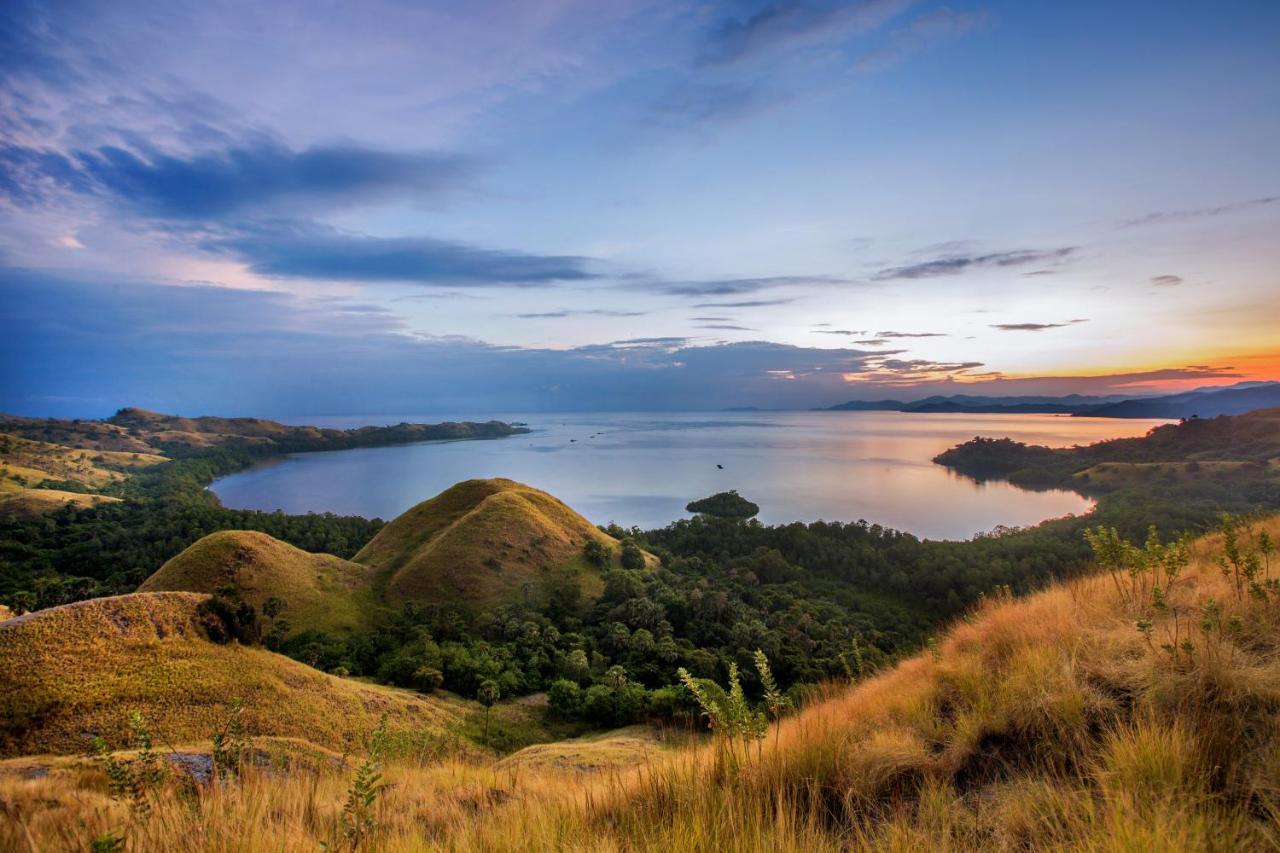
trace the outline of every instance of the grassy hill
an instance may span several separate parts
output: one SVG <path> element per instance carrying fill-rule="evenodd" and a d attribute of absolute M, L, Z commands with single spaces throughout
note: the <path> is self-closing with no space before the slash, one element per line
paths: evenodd
<path fill-rule="evenodd" d="M 637 749 L 632 769 L 566 775 L 586 741 L 554 745 L 491 766 L 453 759 L 434 764 L 388 761 L 370 850 L 587 850 L 1273 850 L 1280 846 L 1280 588 L 1276 555 L 1263 553 L 1259 526 L 1238 535 L 1238 546 L 1260 556 L 1253 591 L 1237 572 L 1228 543 L 1211 535 L 1194 544 L 1181 571 L 1177 552 L 1124 551 L 1109 571 L 1020 600 L 993 598 L 974 611 L 920 655 L 851 686 L 836 685 L 760 741 L 744 745 L 723 739 L 680 750 Z M 243 784 L 203 792 L 197 809 L 177 794 L 158 793 L 151 821 L 128 824 L 122 805 L 107 803 L 99 780 L 28 778 L 0 767 L 0 798 L 17 820 L 7 836 L 18 848 L 73 849 L 96 831 L 124 826 L 142 849 L 308 849 L 339 842 L 349 771 L 252 776 Z M 1275 519 L 1264 526 L 1272 537 L 1280 535 Z"/>
<path fill-rule="evenodd" d="M 129 744 L 127 710 L 141 711 L 159 736 L 174 744 L 206 740 L 223 725 L 232 701 L 242 699 L 248 729 L 263 735 L 301 738 L 338 752 L 361 743 L 385 713 L 391 727 L 404 730 L 444 729 L 466 710 L 464 703 L 337 678 L 259 648 L 210 642 L 197 609 L 204 595 L 167 592 L 136 594 L 86 601 L 38 612 L 0 622 L 0 748 L 0 755 L 85 752 L 94 733 L 118 748 Z"/>
<path fill-rule="evenodd" d="M 132 471 L 165 462 L 164 457 L 150 453 L 77 448 L 0 432 L 0 515 L 34 518 L 66 506 L 85 507 L 117 502 L 119 498 L 95 493 L 126 480 Z"/>
<path fill-rule="evenodd" d="M 597 598 L 603 587 L 599 570 L 587 563 L 582 547 L 593 539 L 610 550 L 613 562 L 618 560 L 618 542 L 551 495 L 509 479 L 465 481 L 410 509 L 385 526 L 354 558 L 382 573 L 387 599 L 392 602 L 466 602 L 479 606 L 526 599 L 534 603 L 546 602 L 558 585 L 573 588 L 585 599 Z"/>
<path fill-rule="evenodd" d="M 381 606 L 370 590 L 370 569 L 328 554 L 311 554 L 256 531 L 223 531 L 207 535 L 164 564 L 139 587 L 139 592 L 181 591 L 211 593 L 226 585 L 236 585 L 242 597 L 261 611 L 264 601 L 275 596 L 285 602 L 283 616 L 291 626 L 290 633 L 313 628 L 334 634 L 368 626 Z"/>

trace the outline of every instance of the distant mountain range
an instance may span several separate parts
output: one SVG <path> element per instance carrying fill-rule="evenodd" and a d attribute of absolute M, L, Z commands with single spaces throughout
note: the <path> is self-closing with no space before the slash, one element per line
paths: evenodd
<path fill-rule="evenodd" d="M 1014 396 L 1004 397 L 967 395 L 935 396 L 909 402 L 895 400 L 851 401 L 828 407 L 827 411 L 898 411 L 916 413 L 992 413 L 1023 414 L 1040 413 L 1095 417 L 1176 419 L 1240 414 L 1260 408 L 1280 407 L 1280 382 L 1247 382 L 1220 388 L 1203 388 L 1172 395 L 1136 397 L 1122 395 L 1100 396 L 1071 395 L 1059 396 Z"/>

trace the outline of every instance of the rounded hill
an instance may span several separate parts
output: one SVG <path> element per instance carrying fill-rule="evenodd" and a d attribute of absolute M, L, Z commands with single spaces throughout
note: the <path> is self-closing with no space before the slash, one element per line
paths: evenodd
<path fill-rule="evenodd" d="M 36 612 L 0 622 L 0 756 L 41 753 L 73 754 L 85 752 L 93 735 L 102 735 L 114 749 L 129 745 L 128 711 L 139 711 L 157 733 L 173 744 L 206 740 L 224 724 L 233 701 L 241 700 L 248 730 L 264 736 L 295 737 L 337 751 L 361 741 L 385 713 L 392 729 L 444 729 L 464 711 L 463 703 L 337 678 L 261 648 L 211 642 L 199 606 L 206 596 L 190 593 L 143 593 L 89 600 Z"/>
<path fill-rule="evenodd" d="M 517 600 L 542 605 L 554 598 L 592 600 L 604 589 L 600 568 L 589 561 L 583 551 L 588 542 L 598 542 L 606 565 L 618 563 L 621 545 L 559 500 L 538 489 L 507 479 L 467 480 L 410 509 L 382 529 L 354 559 L 381 572 L 388 602 L 459 603 L 488 606 Z M 657 562 L 646 554 L 645 563 Z"/>
<path fill-rule="evenodd" d="M 291 632 L 312 629 L 334 632 L 348 631 L 367 624 L 378 606 L 370 590 L 370 569 L 328 554 L 312 554 L 257 531 L 222 531 L 205 536 L 165 563 L 139 587 L 139 592 L 179 591 L 209 593 L 233 584 L 243 598 L 261 610 L 268 599 L 277 598 L 284 602 L 282 615 L 289 623 Z"/>

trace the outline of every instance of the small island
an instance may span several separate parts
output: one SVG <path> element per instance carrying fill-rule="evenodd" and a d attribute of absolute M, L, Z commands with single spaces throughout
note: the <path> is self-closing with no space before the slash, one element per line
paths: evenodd
<path fill-rule="evenodd" d="M 758 514 L 760 510 L 758 505 L 740 496 L 736 490 L 728 490 L 700 500 L 693 501 L 686 505 L 686 511 L 693 513 L 725 519 L 742 520 L 751 518 Z"/>

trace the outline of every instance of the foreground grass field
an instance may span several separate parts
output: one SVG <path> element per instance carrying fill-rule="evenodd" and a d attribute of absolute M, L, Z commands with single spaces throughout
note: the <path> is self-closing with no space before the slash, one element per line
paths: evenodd
<path fill-rule="evenodd" d="M 1280 606 L 1273 555 L 1258 547 L 1261 530 L 1280 536 L 1275 520 L 1241 533 L 1236 549 L 1215 536 L 1193 543 L 1182 571 L 1176 549 L 1159 551 L 1154 570 L 1131 571 L 1143 558 L 1121 552 L 1114 570 L 1021 600 L 990 600 L 917 657 L 850 688 L 833 686 L 828 696 L 782 722 L 779 731 L 748 747 L 709 742 L 697 748 L 645 750 L 624 769 L 583 772 L 556 760 L 490 762 L 455 756 L 425 761 L 408 751 L 384 753 L 380 787 L 368 805 L 367 834 L 350 832 L 354 758 L 290 770 L 250 767 L 239 780 L 193 792 L 175 780 L 159 785 L 146 819 L 109 797 L 103 773 L 81 764 L 43 769 L 24 758 L 0 766 L 0 847 L 19 850 L 83 850 L 93 838 L 116 832 L 135 850 L 313 850 L 323 843 L 332 849 L 449 850 L 971 850 L 1280 850 Z"/>

